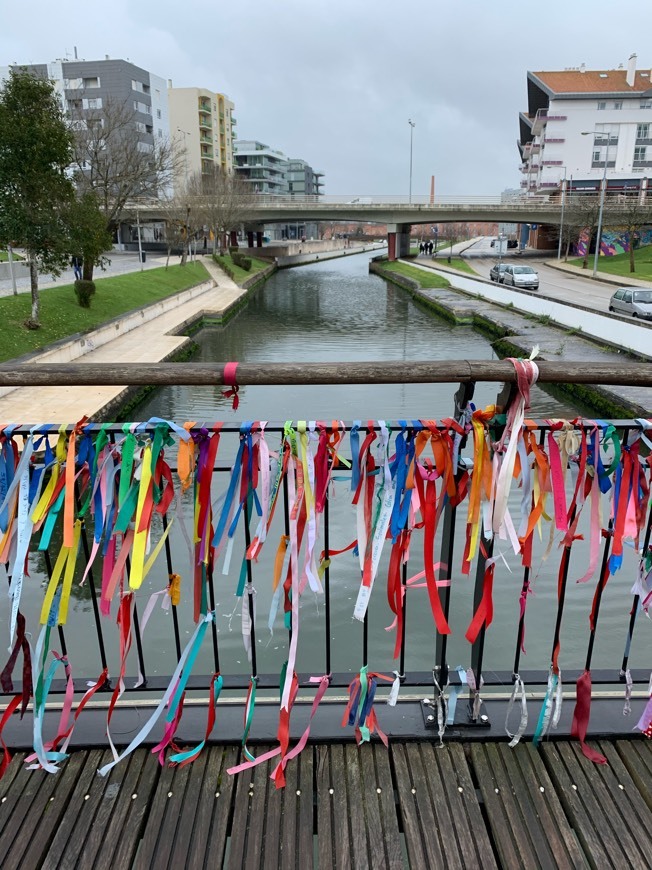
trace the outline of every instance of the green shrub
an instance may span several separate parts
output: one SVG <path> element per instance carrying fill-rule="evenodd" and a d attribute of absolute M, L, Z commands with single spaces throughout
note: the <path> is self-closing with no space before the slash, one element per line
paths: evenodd
<path fill-rule="evenodd" d="M 78 300 L 79 305 L 84 308 L 90 308 L 92 295 L 96 292 L 96 284 L 91 280 L 76 280 L 74 283 L 74 290 Z"/>
<path fill-rule="evenodd" d="M 228 249 L 230 254 L 233 255 L 234 253 L 237 254 L 239 250 L 239 247 L 237 246 L 229 246 L 229 248 Z"/>
<path fill-rule="evenodd" d="M 240 255 L 238 265 L 246 271 L 250 271 L 252 266 L 252 258 L 244 255 Z"/>

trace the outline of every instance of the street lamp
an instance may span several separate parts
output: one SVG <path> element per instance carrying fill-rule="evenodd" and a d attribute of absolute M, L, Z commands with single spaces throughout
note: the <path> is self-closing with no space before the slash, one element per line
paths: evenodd
<path fill-rule="evenodd" d="M 562 239 L 563 231 L 566 188 L 567 167 L 563 166 L 564 172 L 562 185 L 561 210 L 559 233 L 558 254 L 558 260 L 561 260 Z"/>
<path fill-rule="evenodd" d="M 599 212 L 594 260 L 592 276 L 594 279 L 597 275 L 598 265 L 598 259 L 600 250 L 602 229 L 603 214 L 606 190 L 606 184 L 609 150 L 609 138 L 608 136 L 605 154 L 604 167 L 601 186 L 601 191 Z M 580 132 L 582 136 L 591 135 L 595 136 L 595 131 Z"/>
<path fill-rule="evenodd" d="M 413 130 L 415 126 L 415 122 L 409 119 L 408 123 L 410 126 L 410 158 L 409 181 L 409 202 L 411 205 L 412 199 L 412 168 L 413 146 Z"/>

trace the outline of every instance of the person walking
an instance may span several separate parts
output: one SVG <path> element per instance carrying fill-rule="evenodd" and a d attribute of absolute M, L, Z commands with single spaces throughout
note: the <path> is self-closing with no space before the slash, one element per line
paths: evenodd
<path fill-rule="evenodd" d="M 71 264 L 73 269 L 75 280 L 82 280 L 82 263 L 81 259 L 77 256 L 73 256 L 71 260 Z"/>

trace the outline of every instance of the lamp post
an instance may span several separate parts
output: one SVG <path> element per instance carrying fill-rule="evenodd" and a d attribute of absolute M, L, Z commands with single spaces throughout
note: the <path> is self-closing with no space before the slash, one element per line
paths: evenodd
<path fill-rule="evenodd" d="M 411 205 L 412 199 L 412 175 L 413 153 L 413 131 L 416 123 L 409 119 L 408 123 L 410 126 L 410 154 L 409 177 L 409 202 Z"/>
<path fill-rule="evenodd" d="M 592 277 L 596 278 L 598 269 L 598 259 L 600 250 L 602 229 L 603 215 L 607 181 L 607 171 L 609 151 L 609 139 L 608 137 L 605 153 L 604 168 L 601 185 L 601 190 L 599 211 L 595 250 Z M 586 131 L 581 133 L 582 136 L 591 135 L 595 136 L 595 131 Z"/>
<path fill-rule="evenodd" d="M 561 202 L 561 211 L 559 232 L 558 255 L 558 262 L 561 258 L 562 240 L 563 233 L 564 217 L 566 191 L 566 181 L 567 167 L 564 165 L 564 171 Z"/>

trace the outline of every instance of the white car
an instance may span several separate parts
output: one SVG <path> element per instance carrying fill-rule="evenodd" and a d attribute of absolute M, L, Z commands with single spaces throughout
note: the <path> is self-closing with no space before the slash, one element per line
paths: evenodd
<path fill-rule="evenodd" d="M 609 303 L 609 311 L 627 314 L 637 318 L 652 320 L 652 288 L 624 287 L 617 290 L 612 296 Z"/>
<path fill-rule="evenodd" d="M 539 275 L 531 266 L 508 264 L 505 269 L 502 278 L 502 283 L 506 285 L 510 285 L 520 289 L 525 289 L 538 290 L 539 284 Z"/>

